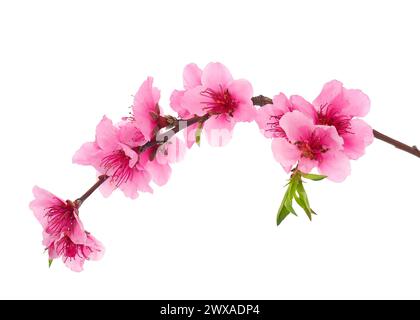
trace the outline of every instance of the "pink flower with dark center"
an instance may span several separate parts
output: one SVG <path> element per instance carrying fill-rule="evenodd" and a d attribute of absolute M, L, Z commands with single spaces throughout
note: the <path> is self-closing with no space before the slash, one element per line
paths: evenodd
<path fill-rule="evenodd" d="M 105 249 L 101 242 L 94 238 L 90 233 L 86 233 L 86 241 L 84 244 L 74 243 L 72 239 L 65 235 L 58 240 L 50 244 L 48 248 L 49 258 L 51 260 L 61 257 L 66 266 L 70 268 L 73 271 L 79 272 L 83 270 L 83 265 L 86 260 L 97 260 L 101 259 L 105 251 Z"/>
<path fill-rule="evenodd" d="M 370 106 L 370 101 L 367 95 L 360 90 L 344 88 L 342 83 L 336 80 L 333 80 L 325 84 L 319 96 L 314 100 L 312 108 L 306 108 L 310 104 L 305 101 L 305 108 L 295 108 L 301 111 L 306 115 L 313 119 L 315 124 L 320 125 L 334 126 L 339 134 L 344 140 L 344 151 L 350 159 L 356 159 L 363 155 L 366 147 L 373 142 L 373 130 L 367 123 L 356 117 L 363 117 L 369 112 Z"/>
<path fill-rule="evenodd" d="M 232 130 L 237 122 L 248 122 L 253 121 L 256 115 L 256 111 L 251 100 L 253 92 L 251 84 L 246 80 L 242 79 L 238 80 L 234 80 L 228 69 L 222 63 L 209 63 L 203 71 L 194 64 L 187 65 L 184 70 L 184 90 L 175 90 L 171 97 L 171 105 L 174 110 L 178 112 L 179 116 L 185 118 L 189 118 L 195 115 L 202 116 L 206 114 L 211 116 L 204 124 L 203 129 L 210 144 L 217 146 L 225 145 L 230 139 L 232 135 Z M 187 131 L 187 144 L 189 148 L 195 140 L 194 132 L 198 126 L 196 124 L 194 128 Z"/>
<path fill-rule="evenodd" d="M 284 168 L 288 173 L 296 165 L 299 170 L 305 173 L 309 173 L 312 169 L 316 167 L 320 173 L 327 176 L 331 181 L 342 182 L 350 173 L 350 163 L 348 158 L 343 151 L 343 140 L 338 134 L 336 129 L 332 126 L 314 125 L 312 120 L 299 111 L 295 111 L 287 113 L 280 119 L 280 125 L 286 134 L 286 138 L 274 138 L 272 144 L 272 149 L 274 157 Z"/>
<path fill-rule="evenodd" d="M 56 240 L 64 234 L 66 234 L 75 242 L 83 243 L 86 239 L 86 237 L 83 226 L 79 218 L 77 205 L 70 200 L 64 201 L 45 190 L 36 186 L 34 186 L 33 191 L 35 198 L 30 204 L 30 207 L 34 213 L 35 216 L 41 224 L 44 230 L 44 240 L 47 238 L 52 241 Z"/>
<path fill-rule="evenodd" d="M 78 215 L 78 204 L 69 200 L 65 201 L 45 190 L 35 186 L 33 192 L 35 199 L 30 203 L 30 207 L 43 228 L 43 244 L 48 251 L 50 261 L 61 256 L 68 267 L 75 271 L 81 271 L 85 260 L 98 260 L 103 255 L 104 251 L 103 245 L 87 232 L 84 229 Z"/>
<path fill-rule="evenodd" d="M 73 162 L 84 165 L 93 165 L 100 175 L 106 175 L 110 177 L 101 185 L 101 191 L 105 196 L 109 196 L 116 188 L 120 188 L 126 196 L 133 198 L 138 197 L 138 192 L 153 192 L 149 184 L 151 177 L 145 167 L 145 163 L 140 160 L 138 152 L 133 149 L 146 143 L 146 140 L 134 122 L 123 122 L 118 127 L 114 126 L 108 118 L 104 117 L 98 125 L 96 129 L 96 141 L 85 143 L 76 153 L 73 158 Z"/>

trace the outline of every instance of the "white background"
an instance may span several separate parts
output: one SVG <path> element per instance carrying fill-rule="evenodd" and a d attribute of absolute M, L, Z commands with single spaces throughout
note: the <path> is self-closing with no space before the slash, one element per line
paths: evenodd
<path fill-rule="evenodd" d="M 418 1 L 143 1 L 102 1 L 1 1 L 0 8 L 0 116 L 1 125 L 0 298 L 230 298 L 234 299 L 327 298 L 420 298 L 420 260 L 419 159 L 378 141 L 368 148 L 366 156 L 352 163 L 352 174 L 344 183 L 314 182 L 307 186 L 312 205 L 319 214 L 311 223 L 304 214 L 288 218 L 277 228 L 275 218 L 287 176 L 272 157 L 269 140 L 260 136 L 255 123 L 237 125 L 232 141 L 225 148 L 194 147 L 183 162 L 173 166 L 173 176 L 167 185 L 133 201 L 116 192 L 109 200 L 96 193 L 83 207 L 81 214 L 87 229 L 105 244 L 107 251 L 101 262 L 87 262 L 83 273 L 73 273 L 57 260 L 49 270 L 41 242 L 41 228 L 29 209 L 32 185 L 37 184 L 62 197 L 73 199 L 81 195 L 95 180 L 94 169 L 71 164 L 72 155 L 83 142 L 93 139 L 95 126 L 104 113 L 116 120 L 128 113 L 134 92 L 146 77 L 151 74 L 162 91 L 162 105 L 166 107 L 171 90 L 182 87 L 182 67 L 191 61 L 203 66 L 210 61 L 221 61 L 229 67 L 235 77 L 250 79 L 257 94 L 272 95 L 282 91 L 289 95 L 298 93 L 310 100 L 316 97 L 324 83 L 332 79 L 342 80 L 347 87 L 363 89 L 372 99 L 372 109 L 366 120 L 376 129 L 410 144 L 420 143 L 419 119 L 420 49 L 418 34 L 420 27 Z"/>

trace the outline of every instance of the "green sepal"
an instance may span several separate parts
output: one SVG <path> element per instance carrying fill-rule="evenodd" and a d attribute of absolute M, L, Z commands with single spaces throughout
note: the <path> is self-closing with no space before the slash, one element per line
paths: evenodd
<path fill-rule="evenodd" d="M 53 262 L 53 259 L 48 259 L 48 267 L 50 268 Z"/>

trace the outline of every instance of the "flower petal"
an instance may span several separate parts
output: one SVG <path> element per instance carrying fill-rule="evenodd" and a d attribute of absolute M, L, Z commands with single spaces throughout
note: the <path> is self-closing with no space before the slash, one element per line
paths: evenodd
<path fill-rule="evenodd" d="M 304 115 L 302 112 L 296 110 L 286 114 L 281 118 L 280 123 L 281 128 L 285 131 L 288 139 L 293 143 L 299 141 L 303 141 L 307 140 L 310 136 L 315 126 L 314 125 L 311 119 Z"/>
<path fill-rule="evenodd" d="M 241 79 L 237 80 L 233 80 L 227 87 L 228 92 L 229 92 L 233 99 L 239 103 L 245 103 L 247 104 L 252 103 L 253 90 L 252 86 L 250 82 L 244 79 Z"/>
<path fill-rule="evenodd" d="M 205 88 L 201 86 L 199 86 L 189 90 L 186 90 L 181 101 L 181 107 L 185 110 L 189 112 L 189 114 L 195 114 L 201 116 L 205 114 L 207 112 L 202 108 L 206 106 L 206 102 L 212 102 L 212 101 L 209 97 L 203 96 L 202 92 L 206 89 Z"/>
<path fill-rule="evenodd" d="M 331 104 L 335 99 L 341 95 L 343 90 L 343 86 L 342 83 L 336 80 L 332 80 L 324 85 L 322 90 L 318 97 L 314 100 L 313 104 L 317 109 L 319 112 L 319 108 L 322 106 Z"/>
<path fill-rule="evenodd" d="M 318 168 L 320 173 L 327 176 L 329 180 L 336 182 L 340 182 L 344 181 L 346 177 L 350 174 L 351 170 L 350 166 L 350 162 L 347 156 L 341 151 L 336 152 L 326 152 L 323 157 L 319 164 Z"/>
<path fill-rule="evenodd" d="M 351 124 L 350 133 L 347 133 L 341 136 L 344 140 L 344 151 L 350 159 L 356 160 L 365 153 L 365 148 L 373 142 L 374 138 L 372 129 L 367 123 L 360 119 L 352 119 Z"/>
<path fill-rule="evenodd" d="M 64 201 L 57 197 L 51 193 L 37 186 L 34 186 L 32 191 L 35 198 L 29 205 L 35 216 L 45 230 L 47 226 L 48 222 L 46 215 L 46 209 L 59 204 L 64 204 Z"/>
<path fill-rule="evenodd" d="M 291 105 L 291 110 L 297 110 L 301 112 L 311 119 L 312 119 L 314 123 L 315 123 L 317 116 L 316 111 L 313 105 L 307 101 L 302 97 L 298 95 L 292 95 L 290 98 Z"/>
<path fill-rule="evenodd" d="M 105 116 L 104 116 L 100 123 L 96 126 L 96 142 L 99 148 L 106 151 L 111 151 L 115 149 L 119 142 L 117 134 L 117 128 L 113 124 L 111 120 Z"/>
<path fill-rule="evenodd" d="M 300 157 L 300 152 L 295 145 L 290 143 L 285 139 L 281 138 L 277 138 L 272 140 L 272 150 L 275 160 L 281 164 L 286 172 L 290 172 L 291 168 L 296 164 Z"/>
<path fill-rule="evenodd" d="M 74 163 L 82 165 L 91 165 L 98 169 L 99 166 L 101 161 L 101 157 L 103 153 L 102 151 L 95 142 L 88 142 L 83 144 L 80 148 L 74 155 L 72 159 L 73 163 Z"/>
<path fill-rule="evenodd" d="M 209 63 L 204 69 L 202 75 L 202 83 L 205 88 L 209 88 L 214 90 L 219 91 L 221 87 L 225 89 L 233 79 L 231 74 L 229 70 L 222 64 L 217 62 L 218 63 Z"/>
<path fill-rule="evenodd" d="M 203 72 L 195 63 L 191 63 L 191 64 L 186 65 L 183 72 L 183 80 L 184 88 L 187 89 L 191 89 L 202 84 L 201 81 L 202 74 Z"/>
<path fill-rule="evenodd" d="M 146 170 L 149 172 L 151 176 L 153 181 L 159 186 L 161 186 L 165 185 L 168 181 L 170 177 L 171 173 L 171 167 L 167 164 L 160 164 L 156 160 L 150 161 L 146 164 Z"/>
<path fill-rule="evenodd" d="M 222 115 L 213 116 L 207 120 L 204 124 L 203 130 L 205 131 L 207 140 L 210 145 L 219 147 L 227 144 L 231 140 L 233 128 L 235 124 L 235 120 L 229 116 L 224 114 L 220 114 Z"/>
<path fill-rule="evenodd" d="M 184 96 L 185 92 L 186 91 L 174 90 L 171 95 L 170 98 L 170 105 L 172 109 L 178 113 L 179 117 L 184 118 L 186 118 L 190 116 L 190 112 L 182 106 L 182 100 Z"/>
<path fill-rule="evenodd" d="M 342 112 L 350 116 L 355 117 L 362 117 L 366 116 L 370 109 L 370 99 L 365 93 L 360 90 L 356 89 L 343 89 L 343 100 L 346 102 Z"/>

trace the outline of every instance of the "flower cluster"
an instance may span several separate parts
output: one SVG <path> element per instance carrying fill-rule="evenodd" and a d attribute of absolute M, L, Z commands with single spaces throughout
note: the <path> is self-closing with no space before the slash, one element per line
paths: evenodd
<path fill-rule="evenodd" d="M 79 204 L 70 200 L 64 201 L 45 190 L 38 187 L 34 187 L 33 192 L 35 199 L 30 203 L 30 207 L 43 228 L 43 244 L 48 252 L 50 265 L 54 259 L 61 257 L 66 265 L 73 271 L 82 271 L 85 260 L 99 260 L 102 256 L 104 252 L 104 248 L 102 244 L 92 236 L 89 232 L 85 231 L 82 223 L 79 218 L 78 210 Z"/>
<path fill-rule="evenodd" d="M 370 100 L 362 91 L 344 88 L 341 82 L 334 80 L 324 85 L 322 92 L 311 104 L 302 97 L 295 95 L 288 98 L 282 93 L 274 97 L 272 104 L 268 104 L 259 109 L 256 121 L 265 137 L 272 138 L 272 149 L 274 157 L 288 173 L 294 168 L 309 174 L 315 167 L 323 175 L 336 182 L 342 182 L 350 173 L 350 159 L 357 159 L 364 154 L 365 149 L 373 140 L 373 132 L 371 126 L 357 117 L 363 117 L 368 113 L 370 106 Z"/>
<path fill-rule="evenodd" d="M 85 260 L 97 260 L 103 255 L 104 247 L 89 232 L 85 231 L 79 217 L 79 209 L 85 199 L 98 187 L 104 196 L 108 196 L 118 188 L 128 197 L 135 199 L 142 192 L 153 192 L 152 183 L 162 187 L 170 179 L 172 163 L 182 160 L 187 149 L 195 143 L 199 144 L 203 131 L 210 145 L 223 146 L 230 140 L 236 123 L 256 121 L 262 132 L 267 138 L 271 138 L 274 157 L 287 172 L 293 171 L 287 195 L 279 213 L 281 220 L 290 212 L 294 212 L 290 202 L 294 198 L 310 216 L 311 211 L 301 181 L 302 177 L 318 180 L 322 177 L 310 173 L 315 167 L 323 175 L 334 181 L 343 181 L 350 172 L 349 159 L 356 159 L 362 155 L 366 146 L 373 141 L 372 129 L 360 118 L 369 111 L 369 98 L 360 91 L 345 89 L 339 81 L 328 82 L 312 104 L 298 96 L 287 97 L 281 93 L 273 98 L 272 103 L 264 105 L 257 111 L 253 102 L 253 88 L 249 81 L 242 79 L 235 79 L 222 63 L 210 63 L 202 69 L 195 64 L 190 64 L 185 67 L 183 75 L 183 90 L 174 90 L 170 98 L 170 105 L 178 117 L 164 114 L 160 104 L 160 92 L 153 84 L 153 78 L 147 77 L 135 95 L 131 113 L 116 123 L 104 116 L 97 126 L 94 141 L 84 143 L 72 158 L 74 163 L 94 167 L 100 179 L 94 188 L 75 201 L 64 201 L 37 186 L 33 190 L 35 198 L 30 206 L 43 228 L 43 244 L 48 251 L 50 262 L 59 256 L 73 271 L 81 271 Z M 175 136 L 177 132 L 184 130 L 184 141 Z"/>

